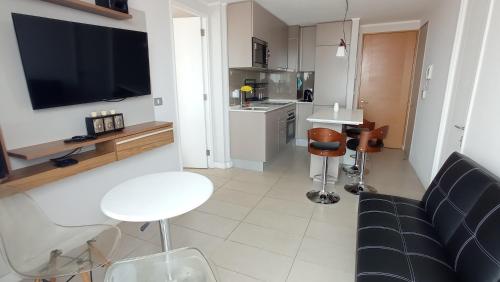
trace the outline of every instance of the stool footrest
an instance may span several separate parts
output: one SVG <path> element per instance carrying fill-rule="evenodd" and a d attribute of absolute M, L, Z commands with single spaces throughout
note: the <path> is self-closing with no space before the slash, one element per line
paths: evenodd
<path fill-rule="evenodd" d="M 338 203 L 340 201 L 340 197 L 337 193 L 333 192 L 328 192 L 324 193 L 321 191 L 311 191 L 306 194 L 306 195 L 309 200 L 315 203 L 329 205 Z"/>

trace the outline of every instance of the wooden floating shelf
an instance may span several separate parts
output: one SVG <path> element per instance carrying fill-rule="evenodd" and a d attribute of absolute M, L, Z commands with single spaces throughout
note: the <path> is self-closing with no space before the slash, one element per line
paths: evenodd
<path fill-rule="evenodd" d="M 124 13 L 107 8 L 103 7 L 87 2 L 79 0 L 41 0 L 43 1 L 79 10 L 107 17 L 119 20 L 131 19 L 132 15 Z"/>
<path fill-rule="evenodd" d="M 22 192 L 68 177 L 118 161 L 163 146 L 170 144 L 174 142 L 173 130 L 173 124 L 169 122 L 150 122 L 127 127 L 122 131 L 101 136 L 94 140 L 76 143 L 65 143 L 61 140 L 7 151 L 10 156 L 28 160 L 37 159 L 76 149 L 95 145 L 95 149 L 78 154 L 71 155 L 71 158 L 78 160 L 78 164 L 62 168 L 56 167 L 50 161 L 35 165 L 11 171 L 7 180 L 0 184 L 0 197 L 4 197 L 15 193 Z"/>
<path fill-rule="evenodd" d="M 149 122 L 127 127 L 121 131 L 119 131 L 100 136 L 96 139 L 83 142 L 71 143 L 64 143 L 64 140 L 60 140 L 37 145 L 30 146 L 7 151 L 9 156 L 26 160 L 32 160 L 50 156 L 80 148 L 106 142 L 107 141 L 123 138 L 153 130 L 168 128 L 172 128 L 173 124 L 169 122 Z"/>

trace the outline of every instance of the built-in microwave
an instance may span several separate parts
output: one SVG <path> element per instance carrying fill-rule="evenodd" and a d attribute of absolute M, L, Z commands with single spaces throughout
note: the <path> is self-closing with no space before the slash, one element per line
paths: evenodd
<path fill-rule="evenodd" d="M 252 66 L 258 68 L 267 68 L 268 66 L 269 54 L 268 43 L 264 41 L 254 37 L 252 39 Z"/>

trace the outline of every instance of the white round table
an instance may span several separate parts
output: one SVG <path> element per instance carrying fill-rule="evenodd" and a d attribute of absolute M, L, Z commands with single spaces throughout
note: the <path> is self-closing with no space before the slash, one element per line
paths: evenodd
<path fill-rule="evenodd" d="M 104 196 L 101 202 L 101 208 L 104 214 L 116 220 L 131 222 L 146 222 L 159 221 L 161 234 L 163 251 L 171 250 L 171 245 L 168 222 L 168 219 L 188 212 L 198 207 L 208 200 L 214 191 L 213 184 L 207 177 L 197 174 L 189 172 L 165 172 L 142 176 L 127 181 L 115 187 Z"/>

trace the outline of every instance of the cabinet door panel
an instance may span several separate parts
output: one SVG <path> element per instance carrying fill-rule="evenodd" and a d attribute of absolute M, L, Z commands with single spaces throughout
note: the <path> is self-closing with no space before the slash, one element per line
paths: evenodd
<path fill-rule="evenodd" d="M 311 103 L 298 103 L 297 106 L 297 126 L 296 139 L 307 139 L 307 131 L 312 128 L 312 123 L 307 121 L 307 118 L 313 114 L 313 104 Z"/>
<path fill-rule="evenodd" d="M 251 40 L 252 34 L 252 19 L 251 13 L 247 12 L 251 9 L 251 2 L 242 2 L 240 3 L 235 3 L 228 5 L 227 9 L 228 55 L 228 63 L 230 68 L 245 67 L 252 67 L 252 44 Z"/>
<path fill-rule="evenodd" d="M 310 27 L 302 27 L 301 30 L 300 55 L 300 71 L 315 71 L 315 64 L 316 42 L 316 29 L 315 25 Z"/>
<path fill-rule="evenodd" d="M 345 107 L 346 103 L 348 68 L 348 57 L 336 57 L 337 46 L 320 46 L 316 48 L 316 62 L 315 83 L 314 104 L 319 105 L 332 105 L 337 101 L 341 107 Z"/>
<path fill-rule="evenodd" d="M 340 43 L 340 39 L 344 37 L 343 26 L 343 22 L 332 22 L 330 23 L 323 23 L 317 25 L 316 34 L 316 46 L 330 45 L 334 45 L 338 46 Z M 352 23 L 350 20 L 345 23 L 345 39 L 347 44 L 350 44 L 351 41 Z"/>

